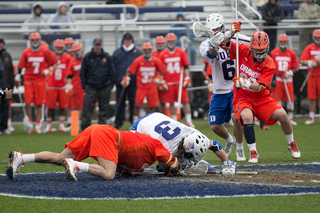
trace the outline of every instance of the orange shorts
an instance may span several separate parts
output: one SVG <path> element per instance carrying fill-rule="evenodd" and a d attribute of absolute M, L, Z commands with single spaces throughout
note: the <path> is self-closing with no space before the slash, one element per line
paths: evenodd
<path fill-rule="evenodd" d="M 260 100 L 251 100 L 253 101 L 242 99 L 238 100 L 234 99 L 233 104 L 235 113 L 237 117 L 241 124 L 242 125 L 243 125 L 243 121 L 241 118 L 240 114 L 242 110 L 242 109 L 247 108 L 251 109 L 253 113 L 253 117 L 257 117 L 259 120 L 264 122 L 269 125 L 272 125 L 278 121 L 270 118 L 274 112 L 275 110 L 283 108 L 282 107 L 282 106 L 270 96 L 269 97 L 265 97 Z"/>
<path fill-rule="evenodd" d="M 274 94 L 274 99 L 277 101 L 284 101 L 288 102 L 289 100 L 286 91 L 285 86 L 283 81 L 276 81 L 276 86 L 272 92 L 273 96 Z M 291 101 L 292 103 L 294 100 L 294 93 L 293 82 L 288 82 L 286 83 L 287 85 Z"/>
<path fill-rule="evenodd" d="M 35 105 L 39 105 L 46 104 L 46 83 L 44 77 L 43 79 L 39 79 L 35 81 L 29 82 L 24 82 L 24 90 L 25 88 L 24 95 L 24 101 L 26 104 L 30 104 L 32 103 Z"/>
<path fill-rule="evenodd" d="M 315 99 L 320 98 L 320 76 L 310 76 L 308 80 L 308 85 L 307 89 L 308 93 L 308 99 Z"/>
<path fill-rule="evenodd" d="M 135 107 L 143 107 L 144 105 L 144 103 L 143 103 L 145 96 L 147 99 L 147 106 L 150 108 L 154 108 L 159 106 L 159 101 L 158 90 L 157 86 L 154 85 L 154 86 L 148 89 L 143 89 L 137 88 L 135 98 Z"/>
<path fill-rule="evenodd" d="M 73 91 L 74 93 L 69 99 L 70 103 L 69 105 L 71 109 L 81 110 L 83 107 L 84 94 L 84 90 L 82 89 L 81 85 L 74 85 Z"/>
<path fill-rule="evenodd" d="M 97 160 L 97 156 L 111 161 L 117 164 L 118 162 L 118 153 L 119 151 L 118 146 L 121 142 L 118 141 L 120 135 L 116 129 L 111 126 L 95 124 L 90 126 L 83 131 L 73 140 L 65 145 L 65 149 L 67 147 L 77 156 L 76 160 L 81 161 L 89 157 L 93 158 L 93 159 Z"/>
<path fill-rule="evenodd" d="M 65 109 L 69 108 L 69 98 L 66 93 L 65 90 L 66 89 L 49 89 L 47 93 L 47 107 L 50 109 L 56 109 L 57 107 L 57 101 L 59 104 L 59 108 L 61 109 Z"/>
<path fill-rule="evenodd" d="M 178 101 L 179 88 L 179 84 L 176 84 L 172 85 L 168 85 L 168 91 L 159 91 L 160 102 L 163 103 L 167 103 L 174 104 L 175 101 Z M 186 88 L 182 88 L 181 101 L 181 103 L 188 103 L 189 101 L 188 92 Z"/>

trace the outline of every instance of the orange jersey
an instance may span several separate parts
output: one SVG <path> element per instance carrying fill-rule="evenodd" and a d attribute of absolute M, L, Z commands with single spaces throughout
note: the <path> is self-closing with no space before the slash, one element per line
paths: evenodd
<path fill-rule="evenodd" d="M 60 62 L 58 66 L 53 70 L 52 75 L 48 76 L 48 86 L 51 88 L 53 88 L 62 87 L 66 85 L 65 79 L 67 75 L 67 68 L 71 57 L 70 55 L 66 53 L 62 53 L 61 57 L 60 58 Z M 49 80 L 49 77 L 50 78 L 52 79 Z"/>
<path fill-rule="evenodd" d="M 314 60 L 318 57 L 320 57 L 320 47 L 316 46 L 314 43 L 312 43 L 305 48 L 300 57 L 300 61 L 303 60 Z M 312 71 L 311 77 L 312 76 L 319 76 L 320 74 L 320 67 L 314 67 Z M 310 70 L 311 69 L 308 69 L 308 73 Z"/>
<path fill-rule="evenodd" d="M 206 64 L 206 71 L 207 75 L 212 75 L 212 69 L 210 65 L 205 58 L 204 60 L 203 58 L 203 63 Z"/>
<path fill-rule="evenodd" d="M 165 73 L 165 68 L 162 62 L 158 58 L 154 57 L 152 57 L 150 61 L 146 61 L 143 55 L 141 55 L 133 61 L 133 62 L 128 68 L 131 74 L 136 74 L 137 78 L 137 87 L 141 89 L 147 89 L 153 87 L 154 85 L 152 82 L 152 78 L 156 76 L 156 72 L 163 73 Z"/>
<path fill-rule="evenodd" d="M 82 62 L 82 58 L 81 61 L 74 56 L 73 57 L 72 56 L 68 65 L 67 74 L 68 75 L 66 76 L 71 75 L 73 76 L 72 81 L 72 85 L 80 85 L 81 87 L 80 72 Z"/>
<path fill-rule="evenodd" d="M 180 75 L 181 70 L 183 66 L 187 66 L 189 65 L 189 61 L 187 55 L 185 51 L 178 47 L 175 47 L 175 51 L 171 52 L 167 49 L 163 50 L 159 55 L 159 59 L 165 64 L 166 68 L 166 72 L 164 76 L 164 80 L 168 83 L 179 83 Z"/>
<path fill-rule="evenodd" d="M 157 49 L 155 50 L 153 50 L 152 53 L 152 57 L 158 57 L 160 53 Z"/>
<path fill-rule="evenodd" d="M 292 49 L 289 48 L 284 52 L 283 53 L 279 47 L 277 47 L 271 51 L 271 56 L 273 57 L 276 67 L 276 76 L 280 77 L 287 71 L 295 68 L 298 69 L 299 67 L 299 63 L 297 57 L 295 53 Z"/>
<path fill-rule="evenodd" d="M 22 54 L 19 61 L 18 66 L 19 69 L 25 68 L 24 82 L 25 81 L 33 81 L 37 79 L 38 78 L 45 78 L 41 75 L 41 71 L 58 62 L 59 61 L 58 57 L 53 55 L 51 51 L 43 46 L 40 46 L 38 51 L 34 52 L 31 47 L 25 49 Z"/>
<path fill-rule="evenodd" d="M 245 90 L 241 88 L 238 90 L 234 88 L 234 99 L 240 99 L 259 100 L 262 98 L 268 96 L 272 96 L 269 94 L 269 90 L 276 68 L 273 59 L 268 55 L 266 59 L 262 63 L 254 62 L 252 52 L 251 54 L 250 46 L 243 44 L 239 44 L 239 73 L 240 77 L 245 77 L 243 78 L 249 79 L 253 82 L 261 83 L 267 86 L 267 90 L 263 92 L 259 92 L 251 90 Z M 230 54 L 230 59 L 236 59 L 236 44 L 232 42 L 231 43 L 229 54 Z"/>

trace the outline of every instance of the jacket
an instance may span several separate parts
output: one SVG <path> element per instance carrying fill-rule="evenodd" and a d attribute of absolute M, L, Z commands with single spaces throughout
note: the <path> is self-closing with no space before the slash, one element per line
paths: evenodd
<path fill-rule="evenodd" d="M 262 15 L 262 19 L 266 21 L 267 22 L 262 25 L 267 26 L 276 26 L 277 24 L 277 22 L 274 22 L 274 18 L 279 16 L 280 20 L 284 18 L 284 12 L 281 6 L 278 4 L 277 3 L 273 4 L 269 2 L 265 4 L 262 7 L 261 11 Z"/>
<path fill-rule="evenodd" d="M 42 11 L 43 9 L 41 2 L 38 2 L 32 5 L 31 14 L 24 22 L 21 28 L 25 30 L 28 29 L 36 31 L 39 31 L 39 29 L 49 29 L 51 28 L 45 25 L 41 26 L 27 26 L 24 24 L 32 23 L 45 24 L 47 22 L 48 18 L 47 16 L 41 13 L 39 16 L 35 15 L 34 11 L 35 7 L 39 6 L 41 9 Z"/>
<path fill-rule="evenodd" d="M 83 59 L 80 71 L 80 75 L 81 85 L 83 89 L 85 89 L 87 85 L 88 85 L 96 89 L 100 89 L 105 87 L 111 84 L 114 84 L 115 76 L 115 70 L 113 62 L 112 57 L 102 49 L 101 53 L 97 56 L 93 49 L 85 55 Z"/>
<path fill-rule="evenodd" d="M 319 19 L 320 17 L 320 7 L 318 4 L 314 3 L 308 3 L 307 1 L 299 5 L 298 19 Z M 301 22 L 300 25 L 315 25 L 318 23 L 316 22 Z"/>
<path fill-rule="evenodd" d="M 176 44 L 176 46 L 181 47 L 181 44 L 180 37 L 185 36 L 186 36 L 191 39 L 190 40 L 189 46 L 193 46 L 192 45 L 194 41 L 194 35 L 192 30 L 190 30 L 190 38 L 188 35 L 186 30 L 178 30 L 173 29 L 169 30 L 170 33 L 174 33 L 177 37 Z M 183 27 L 185 28 L 188 26 L 185 24 L 171 24 L 170 28 L 174 28 L 178 27 L 183 28 Z M 179 21 L 177 19 L 179 15 L 182 16 L 184 21 L 185 21 L 185 18 L 182 12 L 180 11 L 179 11 L 176 16 L 176 17 L 175 21 Z"/>
<path fill-rule="evenodd" d="M 2 88 L 4 88 L 13 89 L 14 83 L 14 72 L 13 68 L 12 59 L 11 55 L 7 52 L 5 48 L 4 47 L 2 51 L 0 51 L 0 58 L 2 62 L 3 67 L 3 71 L 2 78 L 0 82 L 1 89 Z"/>
<path fill-rule="evenodd" d="M 53 29 L 75 29 L 76 27 L 73 23 L 76 21 L 73 15 L 68 12 L 65 14 L 60 14 L 60 7 L 64 5 L 65 7 L 66 5 L 67 11 L 68 11 L 69 7 L 68 6 L 65 2 L 60 2 L 58 6 L 57 10 L 55 14 L 51 15 L 48 21 L 48 23 L 70 23 L 70 25 L 58 26 L 49 26 Z"/>

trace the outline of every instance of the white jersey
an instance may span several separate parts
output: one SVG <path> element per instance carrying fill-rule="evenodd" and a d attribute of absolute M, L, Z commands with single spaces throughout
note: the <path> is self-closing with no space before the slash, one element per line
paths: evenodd
<path fill-rule="evenodd" d="M 210 65 L 212 69 L 213 89 L 213 93 L 218 94 L 224 94 L 229 93 L 234 90 L 233 89 L 233 82 L 232 80 L 235 74 L 235 72 L 236 60 L 230 60 L 229 53 L 229 51 L 227 51 L 219 47 L 217 55 L 213 58 L 209 58 L 207 55 L 207 51 L 208 51 L 210 45 L 209 40 L 211 38 L 207 38 L 206 40 L 201 43 L 199 47 L 200 53 L 202 57 L 206 59 Z M 238 34 L 238 38 L 239 44 L 250 44 L 250 38 L 244 35 L 240 34 Z M 235 38 L 233 38 L 232 41 L 235 42 Z"/>
<path fill-rule="evenodd" d="M 187 126 L 179 122 L 174 120 L 167 116 L 161 113 L 155 112 L 146 116 L 134 123 L 131 129 L 136 131 L 140 133 L 144 133 L 148 135 L 153 138 L 158 139 L 171 154 L 177 154 L 179 144 L 182 139 L 195 132 L 200 132 L 193 128 Z M 205 136 L 209 146 L 210 140 Z M 137 126 L 134 125 L 137 124 Z"/>

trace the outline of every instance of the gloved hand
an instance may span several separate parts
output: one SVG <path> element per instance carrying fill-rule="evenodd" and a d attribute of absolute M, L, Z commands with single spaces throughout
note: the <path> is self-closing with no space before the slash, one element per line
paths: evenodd
<path fill-rule="evenodd" d="M 233 35 L 237 32 L 240 32 L 242 23 L 241 21 L 238 22 L 234 21 L 236 22 L 232 22 L 230 30 L 232 35 Z"/>
<path fill-rule="evenodd" d="M 220 45 L 224 40 L 224 34 L 221 32 L 216 32 L 215 35 L 212 36 L 209 41 L 210 43 L 210 48 L 216 50 L 218 49 Z"/>
<path fill-rule="evenodd" d="M 130 77 L 126 76 L 123 76 L 123 78 L 121 82 L 121 84 L 124 89 L 129 86 L 130 82 Z"/>
<path fill-rule="evenodd" d="M 234 79 L 233 77 L 234 87 L 239 88 L 246 89 L 250 89 L 248 88 L 252 85 L 251 84 L 249 79 L 246 79 L 242 77 L 235 77 Z"/>
<path fill-rule="evenodd" d="M 293 75 L 293 71 L 291 70 L 287 71 L 281 76 L 282 79 L 286 79 L 286 78 L 294 76 Z"/>
<path fill-rule="evenodd" d="M 73 95 L 73 85 L 71 84 L 66 84 L 65 89 L 66 94 L 70 97 Z"/>
<path fill-rule="evenodd" d="M 184 78 L 183 87 L 186 88 L 190 87 L 191 82 L 191 78 L 188 76 Z"/>
<path fill-rule="evenodd" d="M 222 162 L 222 167 L 221 174 L 225 176 L 231 176 L 235 175 L 236 171 L 236 162 L 231 160 L 227 160 L 227 161 Z"/>
<path fill-rule="evenodd" d="M 276 23 L 280 22 L 281 20 L 282 19 L 278 16 L 275 16 L 273 22 Z"/>
<path fill-rule="evenodd" d="M 160 81 L 160 82 L 158 87 L 160 91 L 168 91 L 168 87 L 165 80 L 164 80 Z"/>
<path fill-rule="evenodd" d="M 160 84 L 163 80 L 163 76 L 156 76 L 152 78 L 152 83 L 156 85 L 157 86 L 161 85 Z"/>
<path fill-rule="evenodd" d="M 53 69 L 54 71 L 53 67 L 48 67 L 50 68 L 47 68 L 43 70 L 42 70 L 40 74 L 43 76 L 45 76 L 49 74 L 50 75 L 52 75 Z"/>
<path fill-rule="evenodd" d="M 315 60 L 308 60 L 307 62 L 307 66 L 309 69 L 312 68 L 316 67 L 320 65 L 320 61 L 317 59 Z"/>
<path fill-rule="evenodd" d="M 14 81 L 16 82 L 14 83 L 16 88 L 18 88 L 21 83 L 21 74 L 18 73 L 15 77 Z"/>

